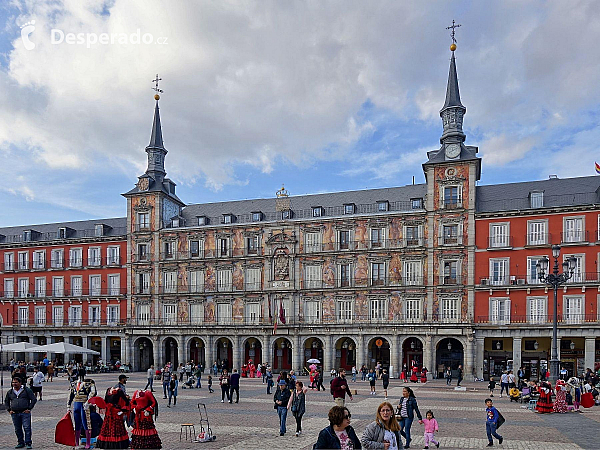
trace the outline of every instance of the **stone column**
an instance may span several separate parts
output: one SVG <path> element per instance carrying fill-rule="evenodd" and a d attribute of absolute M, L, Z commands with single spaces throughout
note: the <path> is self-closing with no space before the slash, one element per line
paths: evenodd
<path fill-rule="evenodd" d="M 360 333 L 356 338 L 357 347 L 356 348 L 356 362 L 357 370 L 361 370 L 360 369 L 364 363 L 365 365 L 366 363 L 364 356 L 364 336 Z"/>
<path fill-rule="evenodd" d="M 101 336 L 101 351 L 100 349 L 101 354 L 101 358 L 104 364 L 108 364 L 107 353 L 107 348 L 108 340 L 107 336 L 103 335 L 105 336 Z"/>
<path fill-rule="evenodd" d="M 595 360 L 595 337 L 585 337 L 585 366 L 583 369 L 583 373 L 588 368 L 594 370 Z"/>
<path fill-rule="evenodd" d="M 513 373 L 517 376 L 519 369 L 522 364 L 522 337 L 513 337 Z"/>
<path fill-rule="evenodd" d="M 214 346 L 214 337 L 211 335 L 207 335 L 206 340 L 205 357 L 206 361 L 205 365 L 206 369 L 212 370 L 212 366 L 214 361 L 215 361 Z"/>
<path fill-rule="evenodd" d="M 300 341 L 301 341 L 300 336 L 297 334 L 293 336 L 293 347 L 292 352 L 293 350 L 292 361 L 292 368 L 296 371 L 296 375 L 302 375 L 302 370 L 303 354 L 304 350 L 301 346 Z"/>
<path fill-rule="evenodd" d="M 235 367 L 236 368 L 241 371 L 241 367 L 240 360 L 241 362 L 240 349 L 240 339 L 239 335 L 236 335 L 232 337 L 232 343 L 233 347 L 232 352 L 232 371 Z"/>
<path fill-rule="evenodd" d="M 391 355 L 390 362 L 393 367 L 393 372 L 391 369 L 389 374 L 390 378 L 396 378 L 396 374 L 398 374 L 401 369 L 399 366 L 399 344 L 398 346 L 399 337 L 395 334 L 390 341 L 390 351 Z"/>
<path fill-rule="evenodd" d="M 325 347 L 323 353 L 323 366 L 324 374 L 330 371 L 333 366 L 335 359 L 332 361 L 332 355 L 334 359 L 335 357 L 335 349 L 331 348 L 333 347 L 332 341 L 333 342 L 331 335 L 325 336 Z"/>
<path fill-rule="evenodd" d="M 156 369 L 162 368 L 164 364 L 162 360 L 161 355 L 159 340 L 159 336 L 157 335 L 153 335 L 152 337 L 153 353 L 153 363 Z M 139 368 L 142 369 L 143 371 L 143 368 Z"/>
<path fill-rule="evenodd" d="M 262 352 L 262 362 L 263 364 L 268 363 L 272 366 L 271 355 L 271 350 L 270 352 L 271 346 L 270 335 L 268 334 L 264 334 L 263 337 L 263 341 L 261 350 Z"/>
<path fill-rule="evenodd" d="M 121 337 L 121 360 L 122 364 L 129 364 L 130 346 L 130 341 L 129 336 L 126 334 Z"/>
<path fill-rule="evenodd" d="M 89 349 L 89 339 L 87 335 L 83 335 L 85 336 L 82 336 L 82 347 L 86 349 Z M 83 364 L 86 365 L 89 360 L 91 357 L 91 355 L 89 354 L 83 354 L 82 357 Z"/>
<path fill-rule="evenodd" d="M 369 356 L 369 347 L 368 349 L 369 342 L 369 338 L 367 335 L 366 339 L 363 335 L 363 344 L 364 342 L 363 349 L 363 355 L 365 363 L 367 367 L 367 369 L 374 368 L 374 364 L 372 367 L 371 362 Z"/>
<path fill-rule="evenodd" d="M 472 381 L 473 370 L 474 360 L 473 356 L 474 352 L 474 341 L 471 330 L 467 331 L 472 334 L 467 336 L 466 343 L 464 367 L 464 371 L 463 376 L 468 381 Z"/>
<path fill-rule="evenodd" d="M 485 337 L 477 337 L 476 339 L 475 362 L 476 360 L 476 373 L 478 378 L 483 378 L 484 353 L 484 347 Z"/>
<path fill-rule="evenodd" d="M 185 347 L 185 340 L 183 335 L 178 335 L 177 337 L 178 349 L 178 364 L 184 363 L 183 364 L 185 365 L 187 361 Z"/>
<path fill-rule="evenodd" d="M 434 374 L 431 376 L 437 376 L 437 368 L 432 360 L 432 339 L 431 335 L 426 335 L 424 339 L 423 348 L 423 362 L 424 366 L 428 369 L 429 373 Z M 407 363 L 409 364 L 408 368 L 410 371 L 410 361 Z"/>
<path fill-rule="evenodd" d="M 70 359 L 70 354 L 68 353 L 64 353 L 64 357 L 63 355 L 65 366 L 69 363 Z M 72 343 L 71 341 L 71 337 L 67 336 L 64 337 L 64 342 L 67 343 Z"/>

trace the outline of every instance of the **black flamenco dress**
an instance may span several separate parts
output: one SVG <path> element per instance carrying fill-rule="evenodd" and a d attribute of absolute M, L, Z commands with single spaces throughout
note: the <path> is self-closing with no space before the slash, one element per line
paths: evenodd
<path fill-rule="evenodd" d="M 97 439 L 96 447 L 106 449 L 124 449 L 129 448 L 130 443 L 128 434 L 124 424 L 124 420 L 129 411 L 129 400 L 122 390 L 114 388 L 108 390 L 105 398 L 106 408 L 106 412 L 103 424 L 99 435 Z"/>

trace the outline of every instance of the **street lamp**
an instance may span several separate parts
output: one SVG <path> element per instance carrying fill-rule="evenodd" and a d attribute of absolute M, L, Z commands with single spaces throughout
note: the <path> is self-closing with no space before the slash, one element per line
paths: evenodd
<path fill-rule="evenodd" d="M 554 264 L 552 269 L 552 273 L 548 273 L 549 264 L 549 260 L 545 257 L 538 261 L 536 268 L 538 272 L 540 281 L 552 287 L 554 295 L 553 310 L 553 329 L 550 368 L 550 381 L 555 382 L 559 377 L 559 365 L 557 343 L 558 343 L 557 334 L 557 325 L 558 321 L 557 310 L 557 296 L 558 288 L 567 282 L 572 276 L 576 266 L 576 259 L 572 256 L 562 263 L 563 272 L 559 274 L 559 265 L 558 260 L 561 248 L 560 245 L 552 245 L 552 255 L 554 259 Z"/>

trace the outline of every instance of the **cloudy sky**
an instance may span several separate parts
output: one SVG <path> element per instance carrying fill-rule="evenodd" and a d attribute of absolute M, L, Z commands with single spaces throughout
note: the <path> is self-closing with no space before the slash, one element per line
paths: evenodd
<path fill-rule="evenodd" d="M 468 144 L 479 146 L 483 162 L 482 184 L 547 178 L 550 173 L 563 177 L 594 175 L 594 160 L 600 161 L 600 9 L 595 1 L 410 2 L 386 1 L 252 1 L 14 0 L 2 3 L 0 11 L 0 139 L 0 226 L 125 215 L 125 200 L 119 195 L 130 189 L 144 169 L 154 105 L 151 79 L 159 72 L 164 90 L 160 104 L 168 176 L 178 183 L 178 196 L 187 203 L 196 203 L 271 196 L 284 182 L 291 195 L 410 184 L 413 176 L 421 183 L 426 151 L 438 146 L 442 128 L 439 114 L 444 98 L 450 54 L 448 26 L 454 19 L 463 26 L 457 31 L 458 47 L 456 54 L 462 101 L 467 108 L 465 123 Z M 82 44 L 67 42 L 69 33 L 82 33 Z M 105 32 L 109 43 L 93 43 Z"/>

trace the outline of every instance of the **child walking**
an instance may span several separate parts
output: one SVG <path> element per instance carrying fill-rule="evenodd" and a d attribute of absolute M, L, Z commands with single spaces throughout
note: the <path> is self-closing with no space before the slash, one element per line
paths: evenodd
<path fill-rule="evenodd" d="M 426 413 L 426 417 L 423 421 L 425 427 L 424 436 L 424 448 L 429 450 L 429 444 L 435 444 L 437 449 L 440 446 L 439 442 L 435 440 L 434 435 L 439 429 L 438 424 L 436 420 L 432 411 L 428 410 Z"/>
<path fill-rule="evenodd" d="M 213 393 L 215 391 L 212 388 L 212 386 L 213 380 L 211 375 L 208 375 L 208 376 L 207 380 L 209 393 Z"/>
<path fill-rule="evenodd" d="M 485 399 L 487 419 L 486 417 L 486 431 L 488 439 L 488 448 L 493 446 L 493 436 L 497 439 L 499 444 L 502 444 L 503 440 L 503 437 L 497 433 L 498 422 L 500 415 L 497 409 L 493 405 L 493 401 L 489 398 Z"/>
<path fill-rule="evenodd" d="M 494 395 L 493 394 L 496 386 L 496 382 L 493 377 L 490 377 L 488 388 L 490 391 L 490 397 L 494 397 Z"/>

